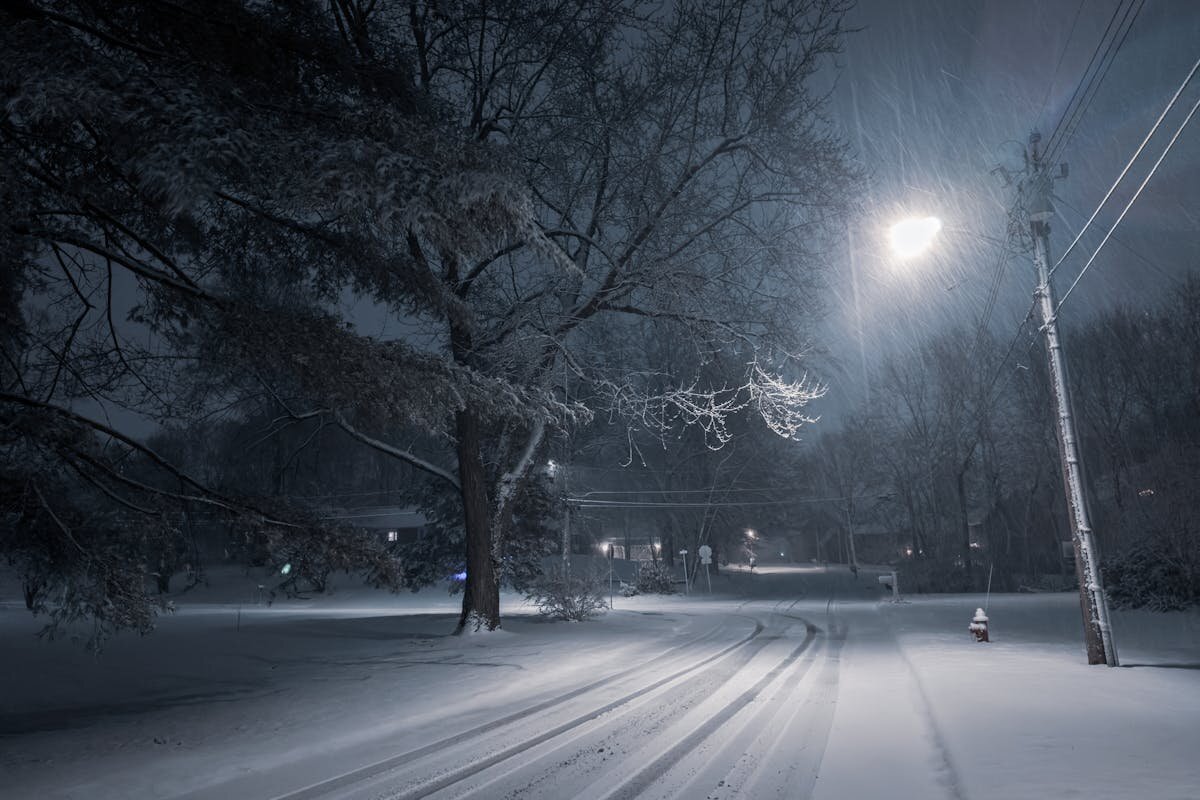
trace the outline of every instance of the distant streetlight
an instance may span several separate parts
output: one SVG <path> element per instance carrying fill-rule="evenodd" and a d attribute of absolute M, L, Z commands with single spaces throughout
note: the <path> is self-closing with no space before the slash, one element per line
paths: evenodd
<path fill-rule="evenodd" d="M 888 232 L 889 243 L 893 252 L 902 260 L 914 258 L 927 250 L 943 227 L 940 218 L 933 216 L 907 218 L 892 225 Z"/>
<path fill-rule="evenodd" d="M 755 547 L 757 535 L 755 530 L 751 529 L 746 529 L 745 534 L 746 538 L 745 545 L 745 550 L 749 567 L 752 572 L 756 564 L 756 549 Z"/>

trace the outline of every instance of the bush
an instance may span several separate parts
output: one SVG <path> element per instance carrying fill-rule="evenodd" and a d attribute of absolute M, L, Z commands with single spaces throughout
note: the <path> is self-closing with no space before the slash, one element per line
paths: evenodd
<path fill-rule="evenodd" d="M 902 569 L 904 577 L 902 588 L 909 593 L 961 593 L 976 590 L 967 582 L 965 570 L 962 565 L 953 559 L 926 557 L 912 559 L 904 563 Z M 980 567 L 976 565 L 976 579 L 980 574 Z M 986 567 L 982 567 L 982 574 L 986 580 Z"/>
<path fill-rule="evenodd" d="M 670 594 L 674 592 L 671 570 L 662 562 L 653 562 L 642 565 L 638 572 L 636 586 L 637 592 L 656 594 Z"/>
<path fill-rule="evenodd" d="M 1153 540 L 1143 540 L 1136 543 L 1124 552 L 1104 561 L 1103 572 L 1110 601 L 1116 608 L 1146 608 L 1153 611 L 1181 610 L 1200 602 L 1200 586 L 1195 572 L 1181 559 L 1172 555 L 1167 548 Z"/>
<path fill-rule="evenodd" d="M 526 598 L 535 605 L 542 616 L 558 620 L 580 621 L 601 613 L 608 608 L 606 593 L 607 584 L 595 575 L 583 577 L 568 575 L 559 572 L 544 575 L 533 581 L 526 591 Z"/>

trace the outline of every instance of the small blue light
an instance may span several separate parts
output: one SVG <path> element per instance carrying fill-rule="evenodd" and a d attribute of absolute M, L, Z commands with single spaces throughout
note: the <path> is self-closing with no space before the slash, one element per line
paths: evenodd
<path fill-rule="evenodd" d="M 467 571 L 463 571 L 453 575 L 452 578 L 454 580 L 461 581 L 465 581 L 467 577 Z"/>
<path fill-rule="evenodd" d="M 290 563 L 288 563 L 282 566 L 281 573 L 282 575 L 286 575 L 290 573 L 292 567 Z"/>

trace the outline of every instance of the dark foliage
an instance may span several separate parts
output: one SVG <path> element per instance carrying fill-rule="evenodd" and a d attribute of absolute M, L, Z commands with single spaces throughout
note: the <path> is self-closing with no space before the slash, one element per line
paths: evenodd
<path fill-rule="evenodd" d="M 1188 563 L 1159 542 L 1152 540 L 1141 540 L 1125 551 L 1104 561 L 1103 572 L 1109 599 L 1114 606 L 1120 608 L 1144 608 L 1154 611 L 1168 611 L 1181 610 L 1200 603 L 1200 561 Z"/>

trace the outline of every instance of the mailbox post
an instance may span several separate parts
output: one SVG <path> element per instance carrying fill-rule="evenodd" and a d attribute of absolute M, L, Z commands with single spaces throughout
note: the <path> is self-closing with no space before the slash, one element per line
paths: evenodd
<path fill-rule="evenodd" d="M 892 570 L 890 575 L 882 575 L 878 576 L 878 582 L 886 588 L 890 587 L 892 594 L 892 601 L 896 603 L 900 602 L 898 583 L 898 576 L 896 571 Z"/>

